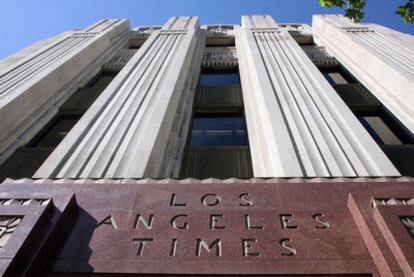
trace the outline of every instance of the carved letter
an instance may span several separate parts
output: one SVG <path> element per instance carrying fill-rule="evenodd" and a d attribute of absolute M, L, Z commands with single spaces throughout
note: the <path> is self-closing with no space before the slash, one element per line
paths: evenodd
<path fill-rule="evenodd" d="M 170 206 L 186 206 L 186 204 L 184 203 L 176 203 L 176 195 L 174 192 L 171 196 Z"/>
<path fill-rule="evenodd" d="M 138 243 L 138 248 L 137 255 L 140 256 L 142 255 L 144 251 L 146 241 L 147 242 L 151 242 L 154 240 L 151 238 L 134 238 L 133 241 Z"/>
<path fill-rule="evenodd" d="M 253 248 L 252 247 L 251 243 L 253 242 L 255 243 L 258 241 L 255 239 L 242 239 L 242 252 L 243 256 L 259 256 L 262 254 L 259 252 L 249 252 L 249 249 Z"/>
<path fill-rule="evenodd" d="M 240 202 L 239 206 L 250 206 L 252 205 L 252 201 L 251 201 L 246 198 L 250 196 L 249 195 L 248 193 L 243 193 L 239 195 Z"/>
<path fill-rule="evenodd" d="M 325 229 L 330 227 L 329 221 L 328 223 L 324 218 L 323 219 L 324 215 L 320 213 L 318 214 L 314 214 L 313 217 L 319 224 L 320 225 L 316 225 L 316 228 L 321 229 Z"/>
<path fill-rule="evenodd" d="M 279 215 L 281 224 L 283 229 L 297 229 L 298 227 L 298 226 L 291 224 L 293 225 L 289 225 L 291 219 L 294 217 L 293 214 L 281 214 Z"/>
<path fill-rule="evenodd" d="M 215 194 L 211 193 L 212 194 L 207 194 L 203 196 L 202 195 L 201 202 L 206 206 L 215 206 L 221 202 L 221 198 Z M 208 201 L 209 198 L 212 198 L 212 201 Z"/>
<path fill-rule="evenodd" d="M 225 229 L 225 226 L 221 226 L 215 225 L 218 223 L 219 219 L 219 218 L 223 218 L 225 216 L 222 214 L 213 214 L 211 215 L 210 216 L 210 229 L 212 230 L 221 229 Z"/>
<path fill-rule="evenodd" d="M 253 226 L 255 225 L 252 225 L 250 218 L 251 217 L 247 214 L 245 214 L 245 223 L 246 229 L 264 229 L 264 227 L 259 225 Z"/>
<path fill-rule="evenodd" d="M 146 219 L 140 214 L 139 213 L 136 217 L 134 225 L 134 229 L 138 229 L 140 221 L 144 225 L 147 230 L 151 229 L 152 227 L 154 216 L 153 214 L 150 214 L 148 220 L 144 220 Z"/>
<path fill-rule="evenodd" d="M 211 252 L 212 248 L 215 247 L 215 250 L 216 256 L 221 256 L 221 239 L 217 239 L 209 245 L 206 243 L 201 239 L 197 239 L 196 250 L 196 256 L 200 256 L 201 254 L 201 247 L 208 252 Z"/>
<path fill-rule="evenodd" d="M 177 239 L 175 238 L 173 238 L 171 244 L 170 252 L 170 256 L 175 256 L 177 243 Z"/>
<path fill-rule="evenodd" d="M 118 228 L 116 223 L 112 215 L 113 214 L 110 214 L 97 224 L 95 228 L 96 228 L 102 225 L 110 225 L 114 228 L 113 229 L 117 230 Z"/>
<path fill-rule="evenodd" d="M 281 239 L 279 242 L 280 245 L 288 251 L 282 252 L 281 255 L 284 256 L 292 256 L 297 254 L 297 250 L 289 243 L 293 241 L 289 238 L 284 238 L 286 239 Z"/>
<path fill-rule="evenodd" d="M 189 223 L 185 222 L 181 225 L 177 225 L 176 220 L 177 218 L 182 217 L 186 217 L 189 215 L 185 214 L 178 214 L 180 215 L 176 215 L 173 217 L 172 218 L 170 222 L 171 226 L 176 229 L 188 229 L 188 224 Z"/>

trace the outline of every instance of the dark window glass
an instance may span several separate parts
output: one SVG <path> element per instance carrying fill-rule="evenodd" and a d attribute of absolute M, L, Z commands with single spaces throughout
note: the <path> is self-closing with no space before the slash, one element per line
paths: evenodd
<path fill-rule="evenodd" d="M 0 182 L 7 178 L 12 178 L 16 179 L 21 178 L 28 178 L 32 177 L 37 170 L 43 163 L 52 152 L 54 148 L 28 148 L 24 147 L 17 150 L 2 164 L 0 166 Z"/>
<path fill-rule="evenodd" d="M 394 165 L 403 176 L 414 176 L 414 145 L 385 145 L 381 146 L 382 149 Z"/>
<path fill-rule="evenodd" d="M 101 72 L 96 76 L 92 79 L 92 81 L 86 86 L 90 87 L 94 86 L 101 87 L 105 87 L 109 85 L 115 77 L 117 74 L 117 72 L 112 72 L 104 71 L 102 72 Z"/>
<path fill-rule="evenodd" d="M 235 45 L 235 38 L 231 36 L 210 36 L 206 38 L 206 46 L 209 47 L 234 47 Z"/>
<path fill-rule="evenodd" d="M 248 146 L 233 146 L 231 147 L 210 147 L 202 148 L 204 147 L 187 148 L 184 154 L 181 172 L 181 178 L 187 178 L 189 177 L 202 179 L 211 177 L 218 178 L 229 178 L 233 177 L 240 178 L 251 178 L 253 174 L 251 163 L 250 151 Z"/>
<path fill-rule="evenodd" d="M 348 84 L 348 82 L 344 76 L 341 73 L 337 72 L 323 72 L 324 77 L 326 78 L 331 85 L 344 84 Z"/>
<path fill-rule="evenodd" d="M 197 114 L 194 116 L 190 144 L 192 146 L 236 146 L 247 145 L 245 121 L 241 114 L 233 114 L 229 115 L 221 114 Z"/>
<path fill-rule="evenodd" d="M 378 144 L 386 144 L 391 145 L 402 144 L 402 142 L 398 136 L 392 131 L 382 119 L 381 117 L 377 116 L 366 116 L 362 117 L 358 117 L 358 118 L 362 124 L 367 130 Z"/>
<path fill-rule="evenodd" d="M 355 79 L 344 69 L 340 67 L 336 67 L 338 68 L 328 69 L 322 69 L 321 72 L 324 76 L 327 81 L 332 85 L 336 85 L 347 84 L 357 83 Z"/>
<path fill-rule="evenodd" d="M 38 147 L 56 147 L 63 139 L 72 128 L 78 121 L 79 117 L 75 116 L 66 117 L 62 116 L 56 119 L 56 120 L 39 139 L 37 139 L 33 146 Z"/>
<path fill-rule="evenodd" d="M 201 76 L 200 81 L 200 85 L 205 86 L 229 85 L 240 84 L 240 81 L 239 74 L 235 72 L 231 72 L 215 73 L 211 72 L 213 73 L 202 73 Z"/>

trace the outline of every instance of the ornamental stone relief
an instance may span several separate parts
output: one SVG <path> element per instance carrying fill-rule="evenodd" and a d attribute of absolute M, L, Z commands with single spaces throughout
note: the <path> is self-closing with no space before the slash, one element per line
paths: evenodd
<path fill-rule="evenodd" d="M 22 217 L 10 216 L 0 216 L 0 248 L 3 248 L 12 235 L 15 230 L 20 223 L 22 219 Z"/>
<path fill-rule="evenodd" d="M 333 66 L 338 65 L 338 61 L 333 57 L 329 55 L 325 48 L 320 46 L 302 46 L 302 48 L 307 55 L 312 61 L 315 65 L 320 66 Z"/>
<path fill-rule="evenodd" d="M 136 53 L 137 49 L 121 49 L 111 60 L 104 64 L 103 68 L 106 69 L 117 70 L 121 70 L 125 65 L 132 57 L 135 53 Z"/>
<path fill-rule="evenodd" d="M 237 55 L 235 47 L 230 49 L 226 48 L 217 48 L 209 49 L 207 48 L 204 52 L 202 62 L 202 66 L 235 66 L 238 64 L 237 59 Z"/>
<path fill-rule="evenodd" d="M 409 233 L 412 238 L 414 239 L 414 216 L 403 216 L 405 217 L 401 217 L 401 221 Z"/>
<path fill-rule="evenodd" d="M 391 206 L 410 205 L 414 205 L 414 198 L 402 198 L 395 197 L 391 198 L 376 198 L 372 199 L 371 204 L 371 206 L 375 208 L 378 206 Z"/>
<path fill-rule="evenodd" d="M 280 24 L 279 26 L 287 31 L 293 36 L 311 36 L 312 34 L 310 27 L 302 24 Z"/>
<path fill-rule="evenodd" d="M 212 35 L 221 36 L 233 35 L 233 31 L 234 27 L 233 25 L 209 25 L 208 27 L 207 25 L 207 30 L 211 33 L 208 35 Z"/>

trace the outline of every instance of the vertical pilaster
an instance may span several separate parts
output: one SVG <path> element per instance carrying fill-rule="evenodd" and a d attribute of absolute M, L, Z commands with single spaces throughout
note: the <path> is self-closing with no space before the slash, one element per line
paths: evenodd
<path fill-rule="evenodd" d="M 92 106 L 37 172 L 34 177 L 81 178 L 126 178 L 157 177 L 168 142 L 169 136 L 191 62 L 191 58 L 196 42 L 196 34 L 199 28 L 197 17 L 172 17 L 161 29 L 154 32 Z"/>
<path fill-rule="evenodd" d="M 121 43 L 125 43 L 129 30 L 129 21 L 124 19 L 113 19 L 109 20 L 102 20 L 84 30 L 66 32 L 51 39 L 38 43 L 33 47 L 23 50 L 1 63 L 0 72 L 0 123 L 0 163 L 6 159 L 17 147 L 23 145 L 54 115 L 52 109 L 57 109 L 56 105 L 69 97 L 71 92 L 75 91 L 82 76 L 86 74 L 85 69 L 91 72 L 98 66 L 104 62 L 103 58 L 111 56 L 108 52 Z"/>
<path fill-rule="evenodd" d="M 374 25 L 356 24 L 340 15 L 317 15 L 313 17 L 313 31 L 316 41 L 324 46 L 351 72 L 414 134 L 414 37 L 394 31 L 380 26 Z"/>
<path fill-rule="evenodd" d="M 255 177 L 292 177 L 335 176 L 366 176 L 399 175 L 398 172 L 322 75 L 286 30 L 281 29 L 270 16 L 242 16 L 242 25 L 237 36 L 236 43 L 238 50 L 239 63 L 245 106 L 245 111 L 254 173 Z"/>

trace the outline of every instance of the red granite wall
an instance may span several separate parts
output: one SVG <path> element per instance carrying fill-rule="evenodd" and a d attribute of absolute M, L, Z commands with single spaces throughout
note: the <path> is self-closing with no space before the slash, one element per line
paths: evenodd
<path fill-rule="evenodd" d="M 117 273 L 166 274 L 242 274 L 246 275 L 269 274 L 357 274 L 354 276 L 414 276 L 414 241 L 409 229 L 401 220 L 414 217 L 414 181 L 362 182 L 334 182 L 330 181 L 298 183 L 283 181 L 274 182 L 256 181 L 244 182 L 234 181 L 230 183 L 210 181 L 202 183 L 143 180 L 124 183 L 120 181 L 108 181 L 104 183 L 89 181 L 38 181 L 25 180 L 17 182 L 7 181 L 0 186 L 0 214 L 3 224 L 0 228 L 0 269 L 8 275 L 28 274 Z"/>

